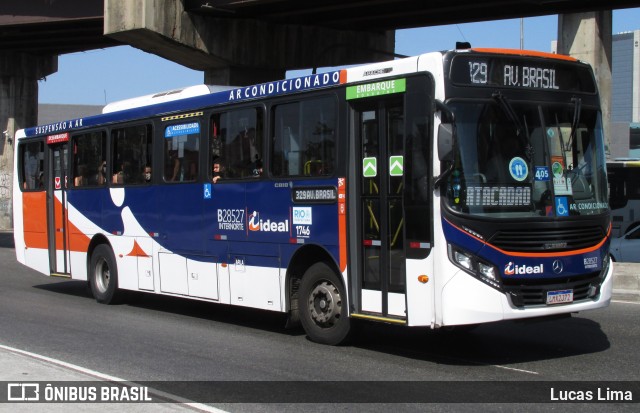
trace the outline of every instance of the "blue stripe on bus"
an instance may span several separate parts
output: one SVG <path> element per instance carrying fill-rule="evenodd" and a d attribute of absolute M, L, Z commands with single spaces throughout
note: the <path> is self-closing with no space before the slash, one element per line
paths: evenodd
<path fill-rule="evenodd" d="M 212 199 L 204 199 L 202 192 L 202 183 L 169 184 L 154 186 L 126 187 L 123 204 L 119 207 L 113 203 L 109 189 L 74 189 L 67 191 L 68 202 L 84 216 L 107 233 L 127 236 L 122 219 L 123 209 L 128 207 L 146 234 L 158 233 L 152 238 L 163 247 L 175 253 L 202 258 L 198 260 L 207 261 L 211 256 L 224 257 L 230 254 L 271 257 L 281 257 L 281 267 L 287 267 L 289 260 L 296 250 L 303 245 L 314 244 L 323 245 L 337 263 L 339 259 L 338 236 L 338 203 L 312 204 L 292 204 L 290 183 L 285 187 L 276 187 L 273 181 L 264 181 L 212 185 Z M 337 185 L 337 178 L 316 180 L 296 181 L 296 185 L 311 187 Z M 312 216 L 297 223 L 291 215 L 295 208 L 311 208 Z M 297 244 L 298 239 L 304 239 L 304 244 Z"/>
<path fill-rule="evenodd" d="M 524 256 L 514 252 L 507 255 L 495 247 L 462 230 L 443 218 L 442 220 L 443 230 L 447 242 L 462 248 L 495 265 L 503 278 L 508 277 L 512 279 L 561 279 L 570 276 L 583 275 L 587 273 L 600 271 L 608 249 L 608 240 L 599 248 L 587 253 L 577 253 L 572 255 L 557 257 L 552 255 L 536 257 Z M 542 271 L 535 272 L 505 275 L 507 268 L 516 266 L 528 267 L 535 271 L 536 267 Z M 560 260 L 563 266 L 562 271 L 557 273 L 553 271 L 553 265 L 555 260 Z"/>

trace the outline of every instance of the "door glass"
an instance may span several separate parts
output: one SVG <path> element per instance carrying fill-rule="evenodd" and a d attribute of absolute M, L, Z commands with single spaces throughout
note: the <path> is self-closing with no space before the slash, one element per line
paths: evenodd
<path fill-rule="evenodd" d="M 380 175 L 378 171 L 379 156 L 378 123 L 375 110 L 361 112 L 360 117 L 362 171 L 361 175 L 362 183 L 362 220 L 364 252 L 364 271 L 363 288 L 381 290 L 380 269 L 381 234 L 380 209 Z"/>
<path fill-rule="evenodd" d="M 386 243 L 389 257 L 388 262 L 389 285 L 387 289 L 391 292 L 403 292 L 405 284 L 404 226 L 403 198 L 404 168 L 404 121 L 402 105 L 387 107 L 386 115 L 387 141 L 387 155 L 388 162 L 387 167 L 388 187 L 388 210 L 388 235 Z"/>

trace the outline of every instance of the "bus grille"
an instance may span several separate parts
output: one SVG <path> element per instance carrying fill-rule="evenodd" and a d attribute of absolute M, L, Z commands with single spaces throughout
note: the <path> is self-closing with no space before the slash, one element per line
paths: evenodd
<path fill-rule="evenodd" d="M 542 229 L 538 230 L 534 229 L 504 229 L 499 231 L 489 242 L 502 250 L 514 252 L 557 252 L 591 247 L 599 243 L 605 236 L 602 230 L 599 226 L 590 226 L 588 227 L 579 227 L 555 229 Z"/>
<path fill-rule="evenodd" d="M 552 291 L 572 289 L 574 302 L 596 297 L 599 293 L 600 286 L 602 282 L 600 274 L 596 272 L 585 276 L 576 277 L 573 279 L 569 278 L 562 283 L 558 284 L 558 280 L 552 280 L 555 284 L 545 284 L 546 280 L 535 280 L 535 283 L 528 284 L 508 285 L 504 285 L 503 289 L 510 298 L 514 306 L 519 307 L 539 305 L 546 305 L 547 292 Z M 590 291 L 592 293 L 590 298 Z"/>

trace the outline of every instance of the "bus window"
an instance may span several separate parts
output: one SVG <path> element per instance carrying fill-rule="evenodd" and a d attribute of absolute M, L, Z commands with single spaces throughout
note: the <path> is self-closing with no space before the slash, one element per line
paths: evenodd
<path fill-rule="evenodd" d="M 271 149 L 271 173 L 276 177 L 311 176 L 323 176 L 332 175 L 336 165 L 336 100 L 332 97 L 326 96 L 275 106 L 273 111 L 274 121 L 273 139 Z"/>
<path fill-rule="evenodd" d="M 152 130 L 151 125 L 136 125 L 112 130 L 111 134 L 112 138 L 112 184 L 119 185 L 142 184 L 146 183 L 145 174 L 145 168 L 151 166 L 152 156 Z"/>
<path fill-rule="evenodd" d="M 613 225 L 612 230 L 612 236 L 617 237 L 621 236 L 631 228 L 634 227 L 640 223 L 640 162 L 635 162 L 613 161 L 607 163 L 607 175 L 609 187 L 609 202 L 611 209 Z"/>
<path fill-rule="evenodd" d="M 44 145 L 42 141 L 36 141 L 21 146 L 22 154 L 20 158 L 21 166 L 20 168 L 22 172 L 21 177 L 21 185 L 24 190 L 43 190 L 44 188 L 43 174 L 44 168 Z"/>
<path fill-rule="evenodd" d="M 166 182 L 179 182 L 194 181 L 198 178 L 199 164 L 200 124 L 196 121 L 192 122 L 170 125 L 165 128 L 164 159 L 164 178 Z"/>
<path fill-rule="evenodd" d="M 212 134 L 210 154 L 211 172 L 215 166 L 218 171 L 212 172 L 211 179 L 217 182 L 220 179 L 229 179 L 261 176 L 262 172 L 263 140 L 263 111 L 258 108 L 250 108 L 229 111 L 212 115 Z"/>
<path fill-rule="evenodd" d="M 101 186 L 106 183 L 106 133 L 103 131 L 96 131 L 74 136 L 73 141 L 74 148 L 73 155 L 73 187 Z"/>

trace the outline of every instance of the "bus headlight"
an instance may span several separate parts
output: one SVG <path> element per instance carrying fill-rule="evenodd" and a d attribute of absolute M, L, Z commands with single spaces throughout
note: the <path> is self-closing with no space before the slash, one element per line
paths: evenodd
<path fill-rule="evenodd" d="M 464 270 L 475 277 L 497 289 L 500 289 L 500 281 L 496 267 L 490 263 L 485 261 L 473 254 L 467 251 L 465 251 L 453 245 L 448 244 L 448 251 L 449 259 L 458 267 Z"/>
<path fill-rule="evenodd" d="M 472 260 L 471 256 L 465 254 L 459 251 L 455 250 L 454 250 L 453 254 L 455 263 L 464 268 L 469 270 L 473 270 L 472 261 Z"/>
<path fill-rule="evenodd" d="M 487 265 L 479 261 L 478 263 L 478 267 L 479 273 L 483 276 L 492 280 L 497 281 L 495 266 Z"/>

